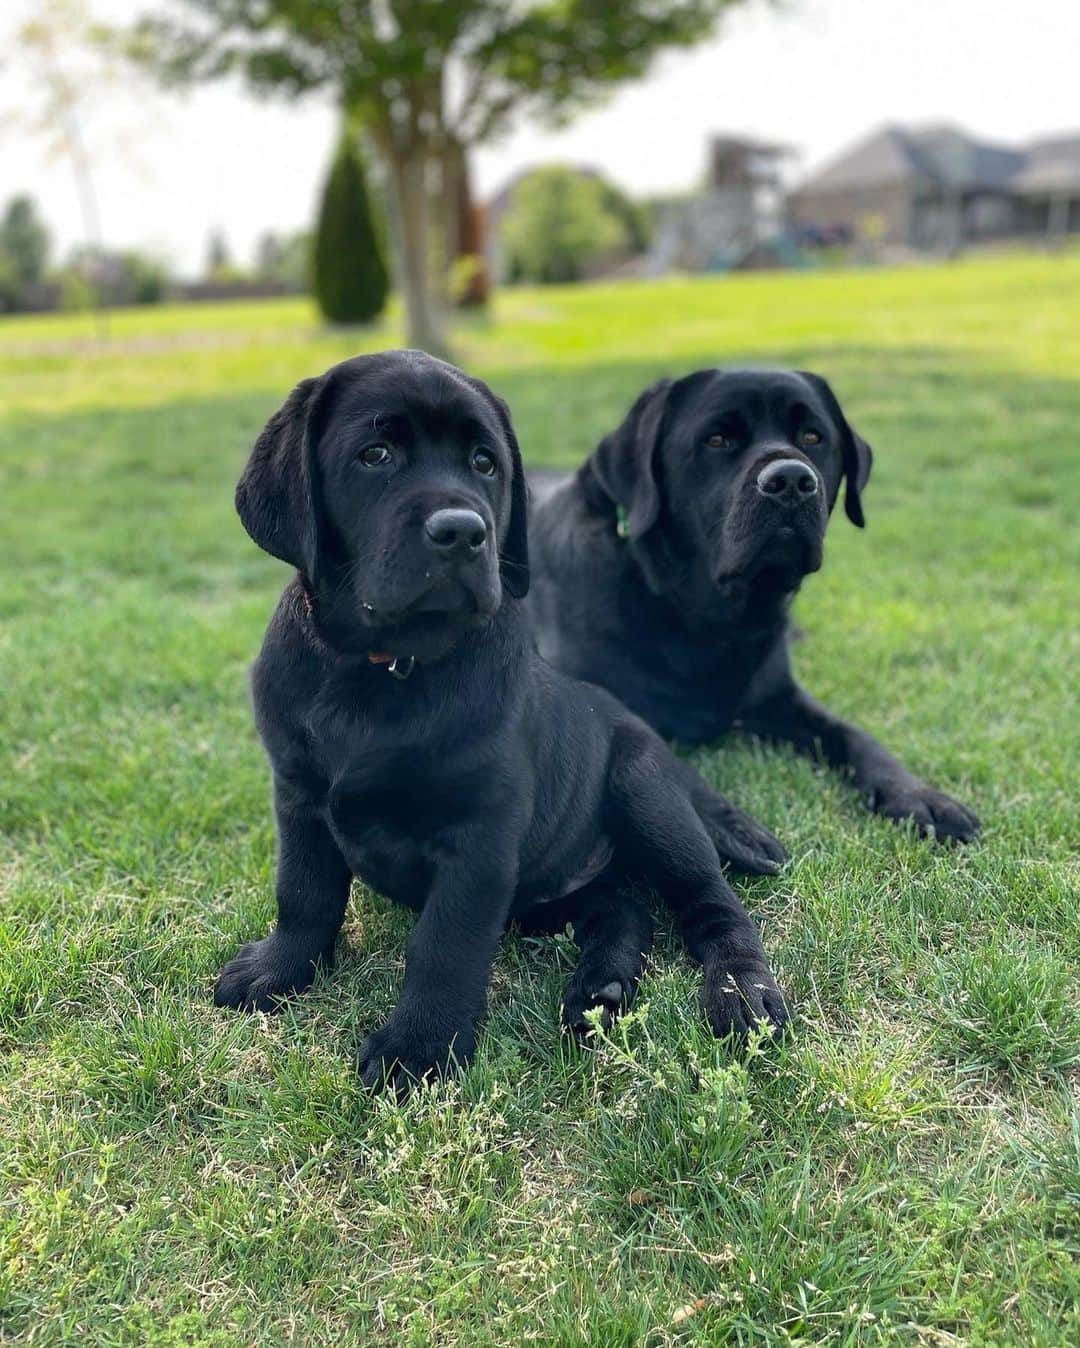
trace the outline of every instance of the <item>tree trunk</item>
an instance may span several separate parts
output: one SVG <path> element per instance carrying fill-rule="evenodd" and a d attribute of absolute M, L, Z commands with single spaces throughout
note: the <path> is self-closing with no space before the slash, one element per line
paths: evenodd
<path fill-rule="evenodd" d="M 429 228 L 430 224 L 426 183 L 426 159 L 421 153 L 402 154 L 397 147 L 383 142 L 382 146 L 386 159 L 395 200 L 400 282 L 405 306 L 408 343 L 441 358 L 448 358 L 449 351 L 440 299 L 432 274 Z"/>
<path fill-rule="evenodd" d="M 461 308 L 483 308 L 487 303 L 489 288 L 484 249 L 484 233 L 481 217 L 481 210 L 473 200 L 466 147 L 453 136 L 447 138 L 443 159 L 447 253 L 454 282 L 453 301 Z"/>

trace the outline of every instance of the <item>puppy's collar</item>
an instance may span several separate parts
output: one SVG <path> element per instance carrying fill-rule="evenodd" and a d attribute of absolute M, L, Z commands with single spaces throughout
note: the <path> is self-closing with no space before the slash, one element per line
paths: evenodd
<path fill-rule="evenodd" d="M 409 678 L 416 666 L 416 658 L 413 656 L 401 657 L 388 652 L 372 652 L 368 654 L 368 662 L 375 665 L 386 665 L 390 674 L 399 681 Z M 313 598 L 305 585 L 299 587 L 305 615 L 315 631 L 318 640 L 323 641 L 318 632 Z"/>
<path fill-rule="evenodd" d="M 625 507 L 616 502 L 615 507 L 616 529 L 617 536 L 621 539 L 629 539 L 630 535 L 630 530 L 628 513 Z"/>
<path fill-rule="evenodd" d="M 403 657 L 394 655 L 388 652 L 373 652 L 368 654 L 369 663 L 388 666 L 389 673 L 398 680 L 406 680 L 413 672 L 416 665 L 416 658 L 412 656 Z"/>

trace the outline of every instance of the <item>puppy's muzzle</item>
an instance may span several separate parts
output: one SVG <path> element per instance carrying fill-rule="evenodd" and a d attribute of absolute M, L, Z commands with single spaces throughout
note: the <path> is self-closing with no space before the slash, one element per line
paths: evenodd
<path fill-rule="evenodd" d="M 474 556 L 480 552 L 487 539 L 487 527 L 484 520 L 476 511 L 462 508 L 443 508 L 435 511 L 424 520 L 424 534 L 427 544 L 434 552 L 443 557 L 466 558 Z"/>
<path fill-rule="evenodd" d="M 757 492 L 780 507 L 796 507 L 816 496 L 819 490 L 819 479 L 813 468 L 804 461 L 792 458 L 770 460 L 759 472 L 755 483 Z"/>

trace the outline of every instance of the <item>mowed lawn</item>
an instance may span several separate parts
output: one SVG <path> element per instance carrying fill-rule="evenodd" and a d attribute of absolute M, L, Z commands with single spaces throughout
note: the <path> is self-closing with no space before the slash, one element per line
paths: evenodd
<path fill-rule="evenodd" d="M 355 352 L 399 343 L 397 328 L 328 334 L 302 301 L 115 314 L 103 345 L 83 317 L 0 322 L 0 1341 L 54 1345 L 565 1345 L 766 1344 L 1061 1345 L 1079 1340 L 1080 1135 L 1074 1101 L 1080 1050 L 1077 775 L 1080 752 L 1077 628 L 1080 528 L 1080 255 L 873 272 L 784 275 L 503 293 L 491 324 L 470 320 L 455 334 L 460 359 L 510 401 L 530 464 L 575 465 L 653 377 L 722 362 L 789 363 L 826 373 L 876 454 L 863 535 L 836 514 L 824 568 L 799 599 L 797 666 L 813 693 L 877 733 L 915 770 L 977 807 L 985 836 L 966 850 L 940 850 L 866 814 L 846 784 L 807 761 L 735 740 L 698 757 L 705 772 L 785 839 L 793 859 L 778 879 L 738 880 L 798 1011 L 796 1034 L 739 1056 L 712 1042 L 697 1012 L 697 974 L 667 931 L 634 1011 L 609 1039 L 581 1052 L 559 1037 L 556 1006 L 575 955 L 569 940 L 508 938 L 497 966 L 477 1062 L 461 1082 L 422 1091 L 401 1106 L 365 1095 L 353 1076 L 358 1044 L 388 1013 L 401 979 L 409 917 L 357 887 L 335 971 L 275 1018 L 215 1011 L 209 994 L 216 969 L 272 919 L 273 838 L 266 767 L 251 724 L 245 677 L 287 569 L 256 551 L 232 513 L 232 487 L 256 432 L 295 381 Z"/>

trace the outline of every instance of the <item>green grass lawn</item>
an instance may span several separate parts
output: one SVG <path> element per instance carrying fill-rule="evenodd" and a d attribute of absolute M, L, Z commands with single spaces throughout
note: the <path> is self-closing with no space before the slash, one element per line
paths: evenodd
<path fill-rule="evenodd" d="M 558 1345 L 775 1344 L 1062 1345 L 1080 1335 L 1080 1130 L 1073 1099 L 1079 1055 L 1077 584 L 1080 565 L 1080 256 L 911 269 L 522 291 L 500 296 L 493 321 L 460 327 L 459 358 L 509 399 L 531 464 L 575 465 L 651 377 L 724 361 L 792 363 L 825 372 L 877 454 L 863 535 L 837 514 L 822 573 L 799 601 L 798 669 L 814 694 L 875 732 L 913 769 L 976 807 L 985 836 L 968 850 L 940 851 L 868 815 L 838 778 L 790 755 L 735 742 L 698 757 L 705 773 L 781 835 L 793 858 L 780 878 L 739 883 L 799 1013 L 795 1036 L 737 1058 L 711 1041 L 696 1011 L 696 975 L 669 935 L 660 943 L 637 1009 L 606 1042 L 581 1052 L 559 1038 L 556 1001 L 575 957 L 567 939 L 508 939 L 497 967 L 478 1059 L 464 1080 L 395 1104 L 363 1094 L 352 1070 L 358 1044 L 387 1014 L 400 981 L 409 916 L 358 888 L 334 973 L 274 1019 L 215 1011 L 209 997 L 215 970 L 272 919 L 273 846 L 267 770 L 250 721 L 245 674 L 287 571 L 252 546 L 232 513 L 232 487 L 258 428 L 296 380 L 354 352 L 398 343 L 397 329 L 328 334 L 301 301 L 119 313 L 103 346 L 84 317 L 0 322 L 0 1135 L 0 1340 L 45 1345 Z"/>

